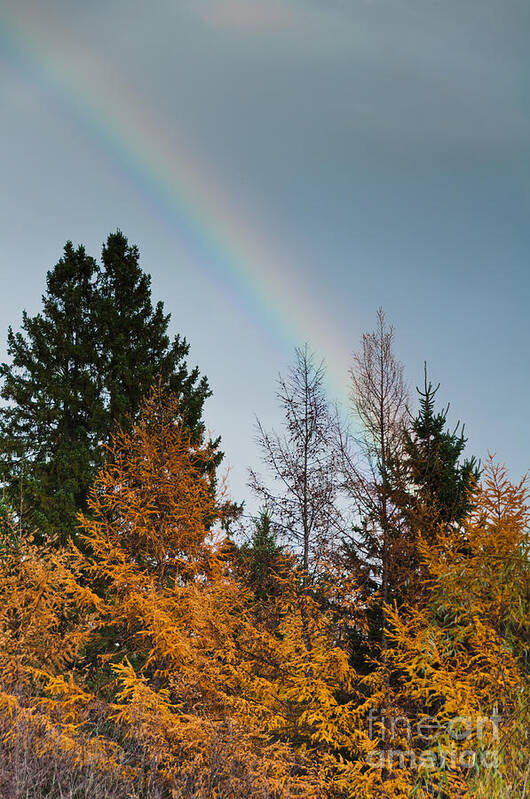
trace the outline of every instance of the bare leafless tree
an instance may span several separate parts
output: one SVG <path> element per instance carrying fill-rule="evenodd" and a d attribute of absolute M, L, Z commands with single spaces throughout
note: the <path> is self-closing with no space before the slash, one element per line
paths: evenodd
<path fill-rule="evenodd" d="M 376 585 L 382 608 L 381 644 L 386 647 L 384 603 L 390 601 L 397 556 L 399 550 L 401 515 L 394 501 L 403 450 L 404 430 L 408 395 L 403 375 L 403 368 L 393 351 L 394 328 L 387 323 L 384 312 L 379 308 L 375 330 L 363 335 L 360 350 L 354 354 L 350 371 L 351 403 L 357 430 L 354 434 L 342 424 L 337 424 L 338 442 L 344 485 L 352 501 L 357 522 L 357 534 L 352 537 L 350 550 L 355 551 L 361 568 L 366 576 L 370 575 Z"/>
<path fill-rule="evenodd" d="M 257 440 L 269 473 L 268 481 L 251 469 L 249 484 L 268 509 L 281 538 L 298 554 L 306 579 L 310 579 L 318 567 L 320 557 L 328 550 L 331 539 L 335 537 L 341 525 L 341 516 L 336 501 L 340 483 L 338 476 L 336 452 L 333 443 L 334 422 L 324 391 L 325 369 L 323 363 L 317 363 L 306 345 L 303 349 L 297 349 L 295 362 L 286 378 L 279 377 L 277 396 L 284 415 L 284 427 L 282 432 L 267 432 L 259 420 Z"/>

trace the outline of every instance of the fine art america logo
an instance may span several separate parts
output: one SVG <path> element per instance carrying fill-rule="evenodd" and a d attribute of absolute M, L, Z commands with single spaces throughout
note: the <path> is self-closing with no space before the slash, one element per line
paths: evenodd
<path fill-rule="evenodd" d="M 377 740 L 378 744 L 367 756 L 367 762 L 372 768 L 389 770 L 400 768 L 437 770 L 447 768 L 454 769 L 458 767 L 468 769 L 480 765 L 487 768 L 495 768 L 498 764 L 498 756 L 495 744 L 498 740 L 501 717 L 495 713 L 490 716 L 456 716 L 444 722 L 432 716 L 423 716 L 414 721 L 404 715 L 394 715 L 370 708 L 367 717 L 368 734 L 371 740 Z"/>

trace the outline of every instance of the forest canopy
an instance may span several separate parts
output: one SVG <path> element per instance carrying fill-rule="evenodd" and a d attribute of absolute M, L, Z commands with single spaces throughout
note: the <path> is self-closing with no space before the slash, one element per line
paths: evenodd
<path fill-rule="evenodd" d="M 249 470 L 249 486 L 261 509 L 254 517 L 231 494 L 221 467 L 220 439 L 207 436 L 202 411 L 210 392 L 207 379 L 187 363 L 188 340 L 169 336 L 169 315 L 151 298 L 150 277 L 141 269 L 138 249 L 119 231 L 107 237 L 100 264 L 70 242 L 47 278 L 41 311 L 7 334 L 8 362 L 1 365 L 0 450 L 0 796 L 219 799 L 355 798 L 523 799 L 530 792 L 530 612 L 529 505 L 526 481 L 511 483 L 506 468 L 490 457 L 483 465 L 467 453 L 463 426 L 452 427 L 426 366 L 424 382 L 412 396 L 394 346 L 395 332 L 381 308 L 351 360 L 348 412 L 339 412 L 327 397 L 324 365 L 307 345 L 296 350 L 290 370 L 275 387 L 283 422 L 275 431 L 262 419 L 256 427 L 263 468 Z"/>

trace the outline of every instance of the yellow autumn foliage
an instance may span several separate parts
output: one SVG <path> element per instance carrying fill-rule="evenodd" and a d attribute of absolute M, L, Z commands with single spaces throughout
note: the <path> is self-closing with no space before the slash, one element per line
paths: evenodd
<path fill-rule="evenodd" d="M 486 465 L 482 482 L 473 495 L 473 510 L 460 531 L 442 530 L 435 544 L 419 546 L 429 574 L 429 597 L 425 607 L 388 608 L 390 646 L 382 665 L 368 678 L 371 688 L 386 686 L 383 702 L 387 721 L 379 723 L 381 758 L 386 767 L 379 770 L 378 793 L 370 782 L 359 780 L 359 791 L 366 790 L 369 796 L 389 796 L 442 797 L 521 798 L 527 793 L 530 769 L 529 649 L 530 635 L 530 571 L 528 526 L 529 516 L 526 484 L 511 485 L 504 469 L 489 461 Z M 409 770 L 406 788 L 393 786 L 406 775 L 397 755 L 404 752 L 406 764 L 415 763 Z M 407 720 L 393 736 L 391 728 L 396 719 Z M 423 735 L 426 723 L 435 724 L 435 734 Z M 398 767 L 394 768 L 389 753 L 393 755 Z"/>
<path fill-rule="evenodd" d="M 92 491 L 87 514 L 80 518 L 82 548 L 56 549 L 11 537 L 0 559 L 0 706 L 5 746 L 30 729 L 39 756 L 58 751 L 68 754 L 73 768 L 91 768 L 114 776 L 124 797 L 147 797 L 154 784 L 159 796 L 204 799 L 289 799 L 362 799 L 523 797 L 528 783 L 528 698 L 529 618 L 528 511 L 524 486 L 511 486 L 502 470 L 490 464 L 474 498 L 474 510 L 460 532 L 443 530 L 420 548 L 429 579 L 424 606 L 388 608 L 388 647 L 362 675 L 352 667 L 351 639 L 365 630 L 364 611 L 353 575 L 344 573 L 331 559 L 312 580 L 287 559 L 266 602 L 258 603 L 250 585 L 241 580 L 220 527 L 225 507 L 208 466 L 208 445 L 192 440 L 181 417 L 177 399 L 157 388 L 147 398 L 140 421 L 129 431 L 117 431 Z M 495 749 L 495 767 L 472 767 L 459 756 L 467 748 L 484 757 Z M 434 740 L 426 741 L 416 726 L 430 715 L 440 727 Z M 474 721 L 470 735 L 460 736 L 467 716 Z"/>

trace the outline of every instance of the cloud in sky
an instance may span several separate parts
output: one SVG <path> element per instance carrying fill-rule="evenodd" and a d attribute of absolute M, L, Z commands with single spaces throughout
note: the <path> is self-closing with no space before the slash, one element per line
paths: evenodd
<path fill-rule="evenodd" d="M 173 142 L 188 141 L 227 185 L 239 208 L 260 220 L 260 227 L 289 254 L 294 269 L 333 311 L 347 346 L 353 346 L 370 313 L 382 302 L 409 343 L 403 358 L 420 365 L 427 356 L 464 419 L 476 418 L 476 392 L 490 405 L 481 426 L 498 430 L 498 395 L 485 377 L 495 357 L 503 364 L 511 356 L 522 410 L 512 414 L 504 434 L 483 443 L 495 449 L 510 437 L 513 457 L 522 463 L 519 426 L 511 421 L 523 417 L 528 381 L 520 368 L 528 335 L 528 316 L 523 305 L 528 294 L 530 119 L 528 95 L 530 10 L 529 0 L 151 0 L 108 0 L 82 4 L 69 0 L 0 0 L 0 13 L 33 32 L 17 54 L 0 46 L 0 102 L 5 118 L 0 164 L 6 190 L 0 204 L 3 232 L 0 260 L 10 279 L 0 300 L 0 318 L 15 325 L 24 303 L 37 311 L 43 276 L 67 237 L 86 242 L 94 253 L 108 231 L 119 224 L 138 244 L 180 329 L 192 339 L 194 357 L 213 380 L 216 425 L 227 437 L 227 449 L 243 464 L 253 459 L 242 443 L 241 417 L 249 409 L 267 417 L 273 410 L 260 404 L 273 394 L 267 375 L 277 373 L 277 354 L 252 321 L 234 313 L 192 266 L 197 254 L 178 238 L 178 215 L 161 216 L 90 128 L 76 121 L 75 107 L 88 96 L 98 116 L 119 116 L 131 106 Z M 72 102 L 57 102 L 38 60 L 56 64 L 60 79 L 73 87 Z M 212 319 L 227 343 L 222 360 L 212 345 Z M 138 136 L 133 113 L 121 130 L 124 143 Z M 484 322 L 485 310 L 495 304 L 500 319 L 494 330 Z M 308 318 L 308 339 L 313 341 L 315 324 Z M 477 339 L 485 364 L 477 363 Z M 157 156 L 155 138 L 148 143 Z"/>
<path fill-rule="evenodd" d="M 306 15 L 298 8 L 287 2 L 277 2 L 277 0 L 268 0 L 264 3 L 260 0 L 202 0 L 193 5 L 194 10 L 205 23 L 217 29 L 223 29 L 240 33 L 263 34 L 274 34 L 295 33 L 300 29 L 300 25 Z"/>
<path fill-rule="evenodd" d="M 187 6 L 188 12 L 215 31 L 243 39 L 251 38 L 255 42 L 261 40 L 268 41 L 272 38 L 292 45 L 297 43 L 309 48 L 309 51 L 320 50 L 331 53 L 351 48 L 352 44 L 361 45 L 361 40 L 356 40 L 355 31 L 351 19 L 346 19 L 346 29 L 344 25 L 344 16 L 335 7 L 301 0 L 195 0 Z M 359 0 L 362 4 L 370 0 Z"/>
<path fill-rule="evenodd" d="M 325 79 L 333 89 L 314 103 L 320 114 L 328 113 L 343 127 L 344 135 L 359 136 L 393 155 L 401 150 L 405 156 L 455 153 L 459 158 L 506 157 L 525 149 L 530 133 L 527 109 L 521 100 L 526 79 L 521 71 L 525 14 L 521 0 L 481 0 L 443 0 L 302 0 L 196 0 L 186 8 L 219 36 L 218 42 L 212 41 L 212 47 L 223 47 L 222 40 L 228 37 L 236 49 L 251 39 L 255 52 L 247 64 L 245 76 L 234 77 L 234 85 L 254 80 L 252 60 L 265 58 L 273 40 L 276 66 L 290 83 L 300 106 L 308 95 L 317 96 Z M 300 72 L 296 62 L 308 63 L 306 71 Z M 281 114 L 282 94 L 279 90 L 276 102 Z"/>

